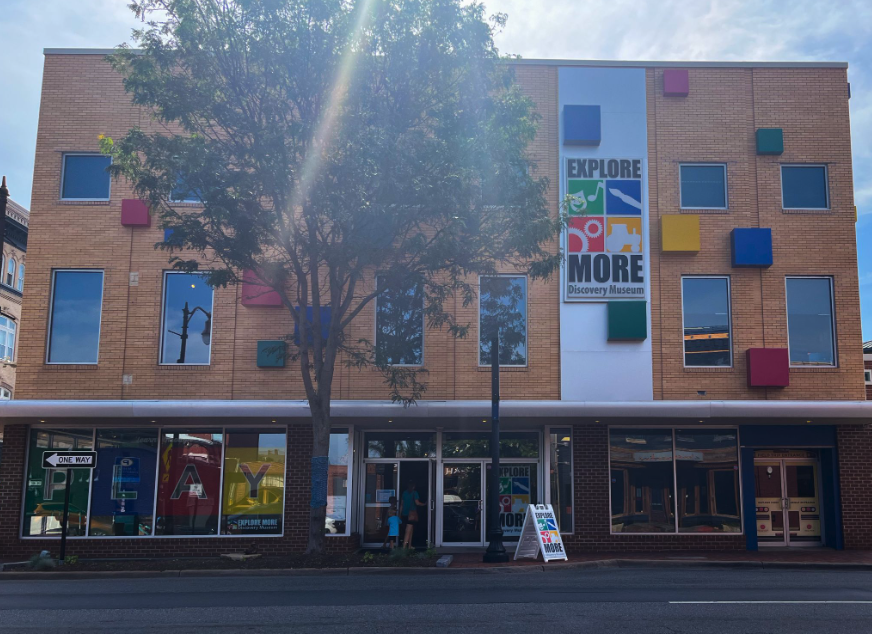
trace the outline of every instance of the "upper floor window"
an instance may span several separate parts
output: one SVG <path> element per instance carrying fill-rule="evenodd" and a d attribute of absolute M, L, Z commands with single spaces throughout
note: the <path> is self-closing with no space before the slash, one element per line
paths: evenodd
<path fill-rule="evenodd" d="M 386 290 L 376 298 L 376 332 L 375 336 L 376 360 L 378 364 L 419 366 L 423 364 L 424 299 L 423 286 L 416 285 L 404 291 Z M 379 289 L 384 288 L 385 278 L 378 275 L 377 282 Z"/>
<path fill-rule="evenodd" d="M 5 272 L 3 280 L 4 284 L 11 287 L 13 286 L 15 278 L 16 263 L 14 258 L 10 257 L 7 260 Z"/>
<path fill-rule="evenodd" d="M 872 385 L 872 370 L 868 369 L 864 370 L 864 376 L 865 384 L 868 385 Z"/>
<path fill-rule="evenodd" d="M 64 154 L 63 159 L 61 194 L 61 200 L 68 200 L 108 201 L 110 197 L 110 174 L 106 171 L 111 163 L 111 157 L 98 154 Z"/>
<path fill-rule="evenodd" d="M 786 294 L 789 355 L 791 365 L 802 366 L 832 366 L 836 364 L 832 277 L 787 277 L 786 282 Z"/>
<path fill-rule="evenodd" d="M 479 308 L 479 365 L 490 366 L 492 359 L 492 340 L 495 332 L 499 332 L 499 365 L 504 366 L 527 366 L 527 279 L 523 276 L 500 275 L 480 277 Z"/>
<path fill-rule="evenodd" d="M 207 283 L 203 274 L 175 272 L 165 272 L 160 357 L 160 364 L 173 364 L 206 365 L 210 364 L 213 302 L 213 289 Z"/>
<path fill-rule="evenodd" d="M 12 394 L 9 389 L 0 387 L 0 400 L 11 400 Z M 2 430 L 0 430 L 0 449 L 2 449 Z"/>
<path fill-rule="evenodd" d="M 72 364 L 97 364 L 98 358 L 102 307 L 103 285 L 103 270 L 54 270 L 53 275 L 52 294 L 50 307 L 47 363 Z"/>
<path fill-rule="evenodd" d="M 23 292 L 23 284 L 25 271 L 25 267 L 24 263 L 20 263 L 18 267 L 18 276 L 17 281 L 16 288 L 19 292 Z"/>
<path fill-rule="evenodd" d="M 199 190 L 188 185 L 183 177 L 179 176 L 175 188 L 171 191 L 169 201 L 176 203 L 202 203 L 202 196 Z"/>
<path fill-rule="evenodd" d="M 725 164 L 681 164 L 680 169 L 680 207 L 686 209 L 727 209 L 727 169 Z"/>
<path fill-rule="evenodd" d="M 683 277 L 682 282 L 682 290 L 684 363 L 685 367 L 732 366 L 731 349 L 730 290 L 728 277 Z"/>
<path fill-rule="evenodd" d="M 829 202 L 827 170 L 826 165 L 781 165 L 782 204 L 783 209 L 829 209 Z"/>
<path fill-rule="evenodd" d="M 9 361 L 14 361 L 15 349 L 16 323 L 13 320 L 6 317 L 0 317 L 0 360 Z"/>

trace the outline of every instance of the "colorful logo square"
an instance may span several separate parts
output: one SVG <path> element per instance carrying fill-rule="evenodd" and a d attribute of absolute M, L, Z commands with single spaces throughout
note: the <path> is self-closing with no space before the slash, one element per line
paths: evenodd
<path fill-rule="evenodd" d="M 569 207 L 570 214 L 579 215 L 604 215 L 605 201 L 605 181 L 601 180 L 589 180 L 573 179 L 568 181 L 567 192 L 572 198 Z"/>
<path fill-rule="evenodd" d="M 512 479 L 512 495 L 530 495 L 530 478 L 526 477 L 516 477 Z"/>
<path fill-rule="evenodd" d="M 567 232 L 568 234 L 568 252 L 572 253 L 595 252 L 605 252 L 605 232 L 604 228 L 605 222 L 603 218 L 595 217 L 573 217 L 569 219 Z"/>
<path fill-rule="evenodd" d="M 519 513 L 526 512 L 527 507 L 530 501 L 530 495 L 512 495 L 512 512 Z"/>
<path fill-rule="evenodd" d="M 545 520 L 547 528 L 547 530 L 556 531 L 558 530 L 556 522 L 556 520 L 552 518 L 546 518 Z"/>
<path fill-rule="evenodd" d="M 506 513 L 512 512 L 512 495 L 500 495 L 499 499 L 500 501 L 501 512 Z"/>
<path fill-rule="evenodd" d="M 548 530 L 546 521 L 543 519 L 538 519 L 536 520 L 537 524 L 537 527 L 539 531 L 544 531 Z"/>
<path fill-rule="evenodd" d="M 606 209 L 608 215 L 641 215 L 642 205 L 641 180 L 610 180 L 606 181 L 605 187 L 606 193 Z"/>
<path fill-rule="evenodd" d="M 607 228 L 605 244 L 607 251 L 611 253 L 618 253 L 622 252 L 631 253 L 641 253 L 643 248 L 642 240 L 643 236 L 642 231 L 642 218 L 609 218 L 607 221 Z"/>
<path fill-rule="evenodd" d="M 512 491 L 512 487 L 511 478 L 507 477 L 503 478 L 501 476 L 499 487 L 499 494 L 502 495 L 504 494 L 511 495 Z"/>
<path fill-rule="evenodd" d="M 540 534 L 542 538 L 543 543 L 547 544 L 552 543 L 552 532 L 550 531 L 540 531 Z"/>

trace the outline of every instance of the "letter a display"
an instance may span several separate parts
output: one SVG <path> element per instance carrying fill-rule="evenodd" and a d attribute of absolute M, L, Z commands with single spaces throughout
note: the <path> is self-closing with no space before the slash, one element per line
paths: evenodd
<path fill-rule="evenodd" d="M 518 542 L 514 559 L 525 558 L 537 558 L 540 551 L 545 562 L 552 560 L 568 560 L 559 530 L 557 520 L 551 505 L 531 505 L 527 506 L 527 511 L 520 538 Z"/>

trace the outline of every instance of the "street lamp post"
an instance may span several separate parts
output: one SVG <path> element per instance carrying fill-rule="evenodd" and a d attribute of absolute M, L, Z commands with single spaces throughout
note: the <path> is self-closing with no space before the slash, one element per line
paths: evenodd
<path fill-rule="evenodd" d="M 491 450 L 491 468 L 488 478 L 490 493 L 490 498 L 486 500 L 488 520 L 488 547 L 482 558 L 485 563 L 506 563 L 510 559 L 502 542 L 503 532 L 500 523 L 499 485 L 500 451 L 500 434 L 499 411 L 500 386 L 499 371 L 499 335 L 497 330 L 493 337 L 491 345 L 492 391 L 492 425 L 490 446 Z"/>
<path fill-rule="evenodd" d="M 190 309 L 186 301 L 183 310 L 183 317 L 181 333 L 177 333 L 173 331 L 168 331 L 179 336 L 181 341 L 180 350 L 180 355 L 177 363 L 185 363 L 187 339 L 188 339 L 188 331 L 189 323 L 194 314 L 199 310 L 206 316 L 206 321 L 203 332 L 201 333 L 204 343 L 208 344 L 209 339 L 211 336 L 211 313 L 199 306 Z"/>

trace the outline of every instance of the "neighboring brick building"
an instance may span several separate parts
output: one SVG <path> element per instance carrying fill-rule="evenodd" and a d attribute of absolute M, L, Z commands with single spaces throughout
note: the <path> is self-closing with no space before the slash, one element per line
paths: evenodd
<path fill-rule="evenodd" d="M 20 328 L 22 295 L 24 280 L 28 230 L 29 211 L 11 199 L 7 203 L 5 233 L 3 243 L 0 285 L 0 400 L 15 398 L 16 370 L 16 341 Z"/>
<path fill-rule="evenodd" d="M 872 449 L 872 409 L 864 400 L 846 64 L 661 63 L 524 60 L 513 62 L 518 82 L 536 103 L 542 122 L 530 152 L 540 174 L 549 178 L 552 209 L 570 193 L 570 226 L 564 240 L 568 266 L 550 283 L 505 279 L 525 296 L 523 361 L 501 372 L 505 450 L 500 491 L 506 535 L 516 537 L 528 501 L 554 503 L 569 550 L 756 548 L 761 543 L 872 547 L 872 524 L 862 522 L 866 457 Z M 37 142 L 28 292 L 19 355 L 18 403 L 5 404 L 6 444 L 0 468 L 0 553 L 25 554 L 53 546 L 63 474 L 36 465 L 45 449 L 98 447 L 100 466 L 93 483 L 83 474 L 73 483 L 73 547 L 77 554 L 214 554 L 229 547 L 210 539 L 219 535 L 261 537 L 261 553 L 301 550 L 306 537 L 310 435 L 302 388 L 294 367 L 273 367 L 266 345 L 293 330 L 287 311 L 251 300 L 244 287 L 212 290 L 167 272 L 166 254 L 152 248 L 164 233 L 144 215 L 128 184 L 105 180 L 96 137 L 155 125 L 128 97 L 100 51 L 47 50 Z M 482 544 L 490 372 L 480 365 L 478 331 L 463 340 L 428 329 L 415 360 L 428 370 L 426 399 L 408 410 L 392 405 L 378 373 L 340 368 L 334 394 L 327 529 L 332 549 L 382 542 L 387 501 L 413 479 L 427 505 L 416 538 L 445 546 Z M 200 306 L 185 356 L 177 347 L 177 303 Z M 374 306 L 353 324 L 351 336 L 370 336 L 378 324 Z M 458 308 L 458 320 L 478 324 L 478 305 Z"/>
<path fill-rule="evenodd" d="M 866 388 L 866 400 L 872 400 L 872 341 L 868 341 L 863 343 L 864 373 L 864 380 Z"/>

